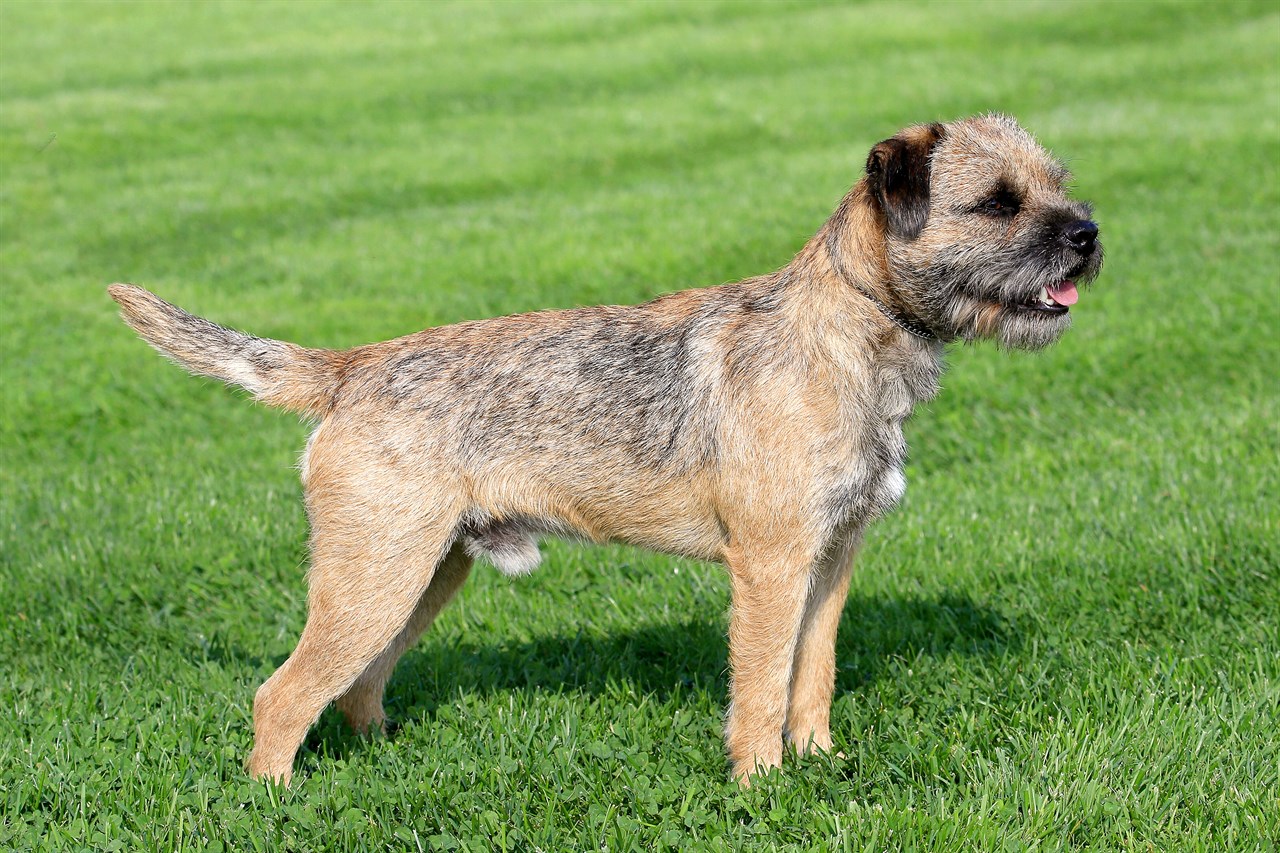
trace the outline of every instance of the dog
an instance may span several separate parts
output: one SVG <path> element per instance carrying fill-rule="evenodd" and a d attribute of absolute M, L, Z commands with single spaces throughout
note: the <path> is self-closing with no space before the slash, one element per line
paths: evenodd
<path fill-rule="evenodd" d="M 151 345 L 190 371 L 240 386 L 260 401 L 304 414 L 316 422 L 300 466 L 311 530 L 308 617 L 295 651 L 255 694 L 251 775 L 289 784 L 297 748 L 330 701 L 357 732 L 384 727 L 383 691 L 393 667 L 465 581 L 477 556 L 508 575 L 525 575 L 539 564 L 538 538 L 551 535 L 631 544 L 726 565 L 733 589 L 729 633 L 730 699 L 724 734 L 733 775 L 742 783 L 780 764 L 788 742 L 800 754 L 829 750 L 836 630 L 849 585 L 852 557 L 868 524 L 897 504 L 905 490 L 903 425 L 915 405 L 936 395 L 946 343 L 991 338 L 1007 348 L 1038 349 L 1055 342 L 1070 325 L 1070 307 L 1102 268 L 1102 250 L 1089 205 L 1068 198 L 1068 171 L 1009 116 L 987 115 L 908 128 L 872 147 L 861 178 L 795 259 L 774 273 L 722 286 L 672 293 L 638 306 L 546 311 L 450 325 L 344 351 L 318 350 L 243 334 L 197 318 L 133 285 L 110 286 L 125 321 Z"/>

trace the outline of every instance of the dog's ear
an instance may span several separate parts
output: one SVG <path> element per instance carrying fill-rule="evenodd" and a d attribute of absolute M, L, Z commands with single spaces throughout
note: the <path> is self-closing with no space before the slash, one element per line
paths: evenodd
<path fill-rule="evenodd" d="M 910 128 L 891 138 L 878 143 L 870 152 L 866 166 L 867 182 L 872 196 L 883 214 L 888 231 L 901 238 L 913 239 L 919 235 L 926 222 L 929 210 L 930 157 L 934 148 L 945 132 L 943 124 L 936 123 Z"/>

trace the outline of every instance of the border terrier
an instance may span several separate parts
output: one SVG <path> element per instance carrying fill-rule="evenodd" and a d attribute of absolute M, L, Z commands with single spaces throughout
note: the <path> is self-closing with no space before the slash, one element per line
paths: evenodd
<path fill-rule="evenodd" d="M 905 490 L 903 425 L 916 404 L 935 396 L 947 342 L 990 338 L 1009 348 L 1042 349 L 1065 333 L 1080 285 L 1096 278 L 1103 257 L 1090 207 L 1067 196 L 1068 171 L 1010 117 L 988 116 L 910 127 L 871 148 L 864 175 L 793 261 L 774 273 L 722 286 L 671 293 L 639 306 L 545 311 L 432 328 L 390 341 L 335 352 L 253 337 L 197 318 L 130 284 L 109 287 L 127 323 L 155 348 L 191 371 L 245 388 L 258 400 L 304 414 L 316 423 L 299 466 L 311 528 L 308 615 L 295 651 L 255 694 L 251 775 L 289 782 L 299 743 L 332 701 L 357 732 L 384 727 L 383 691 L 397 661 L 455 594 L 481 555 L 509 576 L 530 573 L 539 563 L 538 537 L 551 535 L 628 543 L 726 565 L 733 593 L 729 628 L 730 700 L 724 733 L 733 774 L 741 782 L 780 764 L 787 744 L 800 753 L 829 749 L 836 630 L 850 581 L 851 560 L 868 523 L 897 504 Z"/>

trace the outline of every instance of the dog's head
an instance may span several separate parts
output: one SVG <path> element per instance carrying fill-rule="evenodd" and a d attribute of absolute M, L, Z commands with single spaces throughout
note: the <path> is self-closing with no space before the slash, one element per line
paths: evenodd
<path fill-rule="evenodd" d="M 881 230 L 892 300 L 944 339 L 994 338 L 1008 347 L 1037 349 L 1055 342 L 1070 324 L 1070 308 L 1078 297 L 1077 285 L 1092 283 L 1102 266 L 1102 250 L 1089 205 L 1067 197 L 1068 170 L 1008 116 L 988 115 L 951 123 L 914 126 L 876 145 L 868 156 L 864 195 Z"/>

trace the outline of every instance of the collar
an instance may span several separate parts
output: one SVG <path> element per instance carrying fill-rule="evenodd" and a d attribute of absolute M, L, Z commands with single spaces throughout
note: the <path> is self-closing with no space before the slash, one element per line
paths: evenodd
<path fill-rule="evenodd" d="M 894 324 L 903 330 L 916 337 L 928 341 L 938 341 L 939 337 L 920 321 L 897 312 L 890 308 L 871 293 L 859 285 L 854 284 L 855 289 L 873 303 L 884 316 Z"/>

